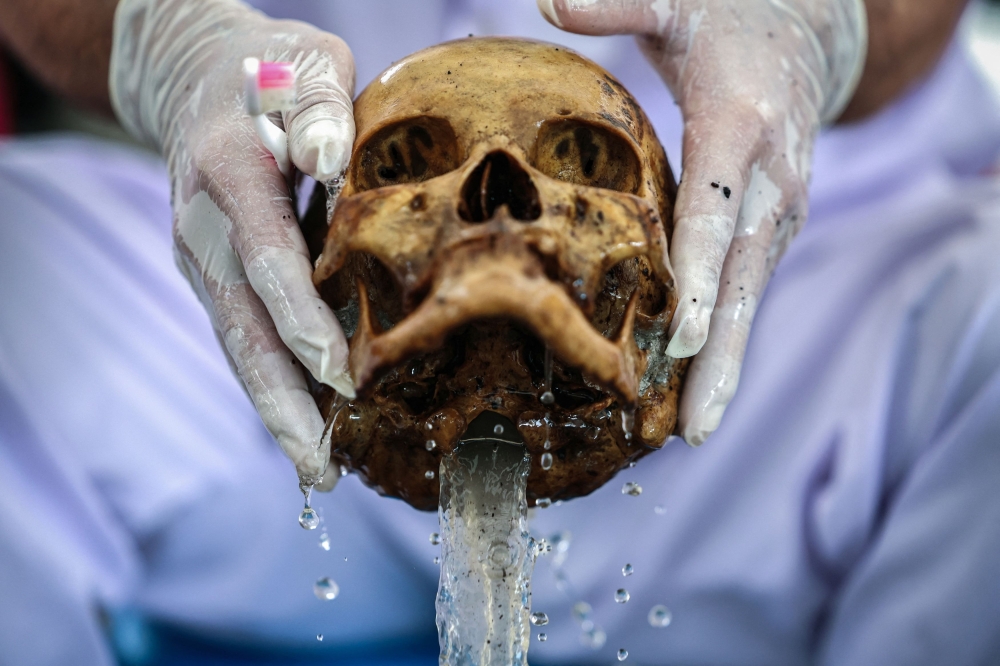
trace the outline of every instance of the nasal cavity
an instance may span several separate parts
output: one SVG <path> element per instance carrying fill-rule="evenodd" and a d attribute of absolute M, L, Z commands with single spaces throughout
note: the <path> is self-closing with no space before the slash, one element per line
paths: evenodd
<path fill-rule="evenodd" d="M 459 206 L 459 214 L 465 221 L 477 223 L 490 220 L 497 209 L 505 205 L 514 219 L 522 221 L 531 221 L 539 218 L 541 214 L 538 192 L 528 173 L 511 157 L 504 152 L 496 151 L 488 154 L 469 176 L 463 186 Z"/>

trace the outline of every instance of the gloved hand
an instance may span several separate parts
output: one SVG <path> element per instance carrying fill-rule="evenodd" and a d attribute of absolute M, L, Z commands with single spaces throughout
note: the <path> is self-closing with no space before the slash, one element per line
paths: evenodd
<path fill-rule="evenodd" d="M 269 152 L 263 147 L 244 108 L 243 58 L 295 62 L 299 102 L 283 116 L 291 162 L 301 171 L 324 183 L 343 173 L 348 161 L 355 133 L 352 110 L 354 67 L 350 49 L 338 38 L 301 22 L 272 20 L 235 0 L 121 0 L 116 13 L 110 77 L 111 100 L 122 124 L 134 136 L 155 146 L 166 157 L 172 184 L 175 250 L 178 263 L 211 315 L 216 331 L 268 429 L 295 464 L 302 483 L 315 484 L 324 473 L 329 457 L 329 440 L 321 444 L 324 422 L 308 390 L 302 366 L 343 396 L 355 397 L 347 366 L 347 343 L 333 314 L 311 282 L 312 265 L 289 195 L 289 186 Z M 331 487 L 338 475 L 330 474 L 324 485 Z"/>
<path fill-rule="evenodd" d="M 667 83 L 684 117 L 683 170 L 675 208 L 675 227 L 669 250 L 679 293 L 679 305 L 673 320 L 667 353 L 678 358 L 697 354 L 688 372 L 679 415 L 681 433 L 689 444 L 699 445 L 718 427 L 724 411 L 734 395 L 757 302 L 776 263 L 805 220 L 813 143 L 821 122 L 833 122 L 850 99 L 860 77 L 867 46 L 867 18 L 861 0 L 537 0 L 548 21 L 568 31 L 597 35 L 634 33 L 644 53 Z"/>

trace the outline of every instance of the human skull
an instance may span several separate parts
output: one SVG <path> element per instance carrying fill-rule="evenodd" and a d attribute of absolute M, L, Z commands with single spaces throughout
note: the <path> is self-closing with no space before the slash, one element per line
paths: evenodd
<path fill-rule="evenodd" d="M 363 91 L 354 104 L 358 139 L 336 208 L 329 214 L 314 201 L 326 233 L 313 280 L 350 337 L 350 369 L 359 397 L 344 405 L 329 388 L 315 385 L 314 393 L 330 429 L 332 466 L 343 465 L 379 492 L 428 510 L 437 507 L 439 460 L 454 449 L 473 420 L 486 411 L 501 415 L 515 426 L 532 459 L 527 489 L 529 503 L 567 499 L 592 492 L 632 461 L 662 446 L 675 427 L 678 396 L 687 363 L 666 357 L 667 327 L 677 304 L 667 249 L 676 187 L 664 153 L 646 116 L 623 86 L 599 66 L 562 47 L 518 38 L 470 38 L 427 48 L 391 66 Z"/>

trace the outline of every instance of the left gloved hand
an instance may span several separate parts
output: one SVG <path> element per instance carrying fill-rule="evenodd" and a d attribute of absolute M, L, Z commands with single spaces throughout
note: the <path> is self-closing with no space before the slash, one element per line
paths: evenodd
<path fill-rule="evenodd" d="M 759 298 L 776 263 L 806 219 L 808 186 L 813 143 L 821 123 L 835 120 L 852 95 L 864 63 L 867 39 L 866 16 L 862 0 L 538 0 L 538 6 L 550 22 L 568 31 L 594 35 L 635 34 L 647 57 L 670 88 L 684 115 L 683 171 L 675 208 L 675 226 L 669 249 L 680 296 L 667 353 L 675 357 L 696 356 L 688 372 L 679 414 L 680 431 L 689 444 L 699 445 L 717 428 L 737 386 L 749 332 Z"/>
<path fill-rule="evenodd" d="M 117 8 L 110 73 L 110 95 L 118 117 L 131 134 L 157 148 L 167 160 L 172 186 L 175 251 L 180 267 L 207 308 L 217 332 L 264 423 L 296 467 L 303 486 L 324 482 L 327 489 L 338 479 L 336 473 L 324 476 L 329 460 L 329 439 L 323 439 L 324 422 L 308 387 L 304 369 L 345 397 L 354 397 L 354 388 L 347 370 L 347 342 L 333 313 L 311 284 L 312 264 L 292 206 L 288 182 L 256 134 L 245 105 L 243 63 L 246 57 L 293 62 L 298 76 L 298 102 L 282 115 L 290 163 L 323 183 L 337 177 L 346 168 L 354 138 L 352 103 L 355 64 L 348 48 L 340 38 L 298 21 L 274 21 L 237 0 L 120 0 Z"/>

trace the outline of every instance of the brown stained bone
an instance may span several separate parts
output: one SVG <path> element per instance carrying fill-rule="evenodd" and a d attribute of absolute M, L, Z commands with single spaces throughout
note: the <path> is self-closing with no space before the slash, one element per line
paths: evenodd
<path fill-rule="evenodd" d="M 378 491 L 426 510 L 437 506 L 439 458 L 453 450 L 468 425 L 486 409 L 514 422 L 532 458 L 528 498 L 568 499 L 594 491 L 628 463 L 660 447 L 675 427 L 677 403 L 686 363 L 664 358 L 667 328 L 676 304 L 667 248 L 675 186 L 664 154 L 644 114 L 620 84 L 596 65 L 561 47 L 523 40 L 494 38 L 462 40 L 426 49 L 399 62 L 372 83 L 355 102 L 358 142 L 314 275 L 316 286 L 336 311 L 350 337 L 350 369 L 360 395 L 335 414 L 333 392 L 319 385 L 314 392 L 325 416 L 332 419 L 332 457 Z M 547 385 L 544 367 L 546 346 L 554 357 L 552 383 Z M 636 413 L 630 433 L 622 430 L 623 415 Z M 549 390 L 556 404 L 543 405 L 538 397 Z M 551 470 L 540 467 L 545 453 L 553 457 Z"/>

